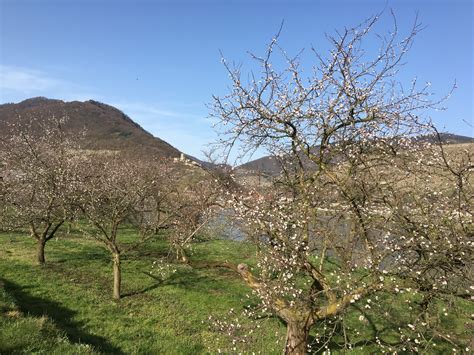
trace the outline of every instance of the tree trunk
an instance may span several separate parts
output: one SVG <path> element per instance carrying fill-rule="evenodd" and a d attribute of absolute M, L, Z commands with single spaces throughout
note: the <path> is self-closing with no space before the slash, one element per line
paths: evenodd
<path fill-rule="evenodd" d="M 113 298 L 116 300 L 120 300 L 121 296 L 121 273 L 120 258 L 120 254 L 118 253 L 114 253 L 113 256 L 113 269 L 114 277 L 113 294 Z"/>
<path fill-rule="evenodd" d="M 42 266 L 43 265 L 45 264 L 45 256 L 44 252 L 45 248 L 46 240 L 42 239 L 38 239 L 37 242 L 37 260 L 38 264 Z"/>
<path fill-rule="evenodd" d="M 307 353 L 307 346 L 309 329 L 304 322 L 288 322 L 287 327 L 287 336 L 285 350 L 285 354 L 299 355 L 303 355 Z"/>
<path fill-rule="evenodd" d="M 187 264 L 189 263 L 189 260 L 186 254 L 186 252 L 184 248 L 178 245 L 177 247 L 176 245 L 176 259 L 177 261 L 182 263 Z"/>

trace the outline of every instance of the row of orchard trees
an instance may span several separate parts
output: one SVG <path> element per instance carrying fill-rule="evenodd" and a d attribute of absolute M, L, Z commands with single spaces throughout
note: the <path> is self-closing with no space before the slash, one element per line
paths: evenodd
<path fill-rule="evenodd" d="M 260 71 L 245 75 L 224 61 L 232 82 L 231 92 L 223 97 L 215 97 L 212 112 L 222 128 L 219 146 L 227 157 L 237 146 L 243 155 L 262 148 L 281 158 L 282 172 L 267 191 L 253 191 L 249 186 L 229 192 L 227 201 L 256 250 L 255 268 L 240 263 L 237 270 L 259 298 L 263 310 L 279 317 L 287 326 L 285 353 L 304 354 L 312 348 L 316 353 L 334 342 L 347 351 L 360 344 L 371 343 L 383 352 L 436 352 L 435 343 L 441 339 L 458 349 L 464 341 L 447 331 L 440 316 L 440 307 L 453 307 L 472 293 L 474 167 L 472 151 L 459 151 L 457 158 L 448 155 L 424 111 L 440 105 L 431 101 L 428 86 L 419 87 L 415 82 L 404 88 L 397 80 L 397 73 L 420 27 L 416 22 L 408 34 L 400 39 L 396 25 L 386 34 L 370 35 L 378 19 L 377 15 L 358 27 L 346 29 L 329 38 L 330 48 L 327 56 L 313 49 L 315 63 L 311 71 L 303 74 L 300 57 L 289 57 L 274 38 L 262 56 L 253 55 Z M 131 161 L 117 155 L 81 152 L 62 131 L 62 120 L 53 119 L 48 126 L 36 121 L 27 129 L 18 128 L 2 149 L 2 195 L 7 207 L 2 216 L 6 222 L 29 226 L 32 237 L 38 241 L 38 262 L 44 263 L 44 246 L 67 220 L 82 218 L 90 225 L 89 233 L 110 250 L 114 267 L 114 298 L 120 298 L 120 256 L 164 227 L 168 230 L 177 258 L 186 260 L 183 246 L 200 230 L 217 198 L 217 190 L 209 183 L 182 184 L 176 188 L 175 168 L 163 163 Z M 119 226 L 126 220 L 133 220 L 139 231 L 136 244 L 124 246 L 119 243 Z M 359 311 L 360 326 L 355 329 L 349 318 Z M 407 322 L 397 323 L 401 307 Z M 367 337 L 362 328 L 372 329 L 373 337 Z M 373 41 L 379 41 L 380 47 L 374 51 Z M 240 329 L 233 322 L 230 332 Z M 311 332 L 316 340 L 309 344 Z"/>
<path fill-rule="evenodd" d="M 64 127 L 67 117 L 35 117 L 30 119 L 19 119 L 10 129 L 10 137 L 1 143 L 2 224 L 4 228 L 27 228 L 37 244 L 37 262 L 42 266 L 45 262 L 45 249 L 48 241 L 58 235 L 58 231 L 66 224 L 77 221 L 76 225 L 82 230 L 84 235 L 96 239 L 109 251 L 112 259 L 114 280 L 113 299 L 121 299 L 121 257 L 166 229 L 172 248 L 170 254 L 182 261 L 187 261 L 186 248 L 210 217 L 217 203 L 218 191 L 209 179 L 188 179 L 181 165 L 164 160 L 141 159 L 110 151 L 88 151 L 80 148 L 80 137 L 68 135 Z M 120 227 L 125 223 L 132 223 L 138 232 L 134 241 L 121 242 Z"/>

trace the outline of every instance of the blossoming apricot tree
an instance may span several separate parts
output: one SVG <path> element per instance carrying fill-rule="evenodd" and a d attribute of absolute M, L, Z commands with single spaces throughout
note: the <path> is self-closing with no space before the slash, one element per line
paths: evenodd
<path fill-rule="evenodd" d="M 161 213 L 161 207 L 156 207 L 163 203 L 164 196 L 156 194 L 157 190 L 162 189 L 169 167 L 165 162 L 156 163 L 152 161 L 144 162 L 117 152 L 95 152 L 89 158 L 87 164 L 83 165 L 81 179 L 80 196 L 77 201 L 81 214 L 88 223 L 89 227 L 83 229 L 87 234 L 103 244 L 112 257 L 113 273 L 113 298 L 118 301 L 121 297 L 122 276 L 121 271 L 121 258 L 125 255 L 156 235 L 159 230 L 168 228 L 173 217 L 172 213 Z M 123 227 L 127 225 L 136 227 L 137 232 L 127 238 L 124 235 Z"/>
<path fill-rule="evenodd" d="M 2 163 L 0 175 L 2 178 L 4 206 L 4 225 L 14 228 L 27 227 L 31 235 L 37 241 L 37 262 L 42 266 L 45 262 L 45 246 L 47 242 L 57 235 L 58 231 L 65 221 L 72 219 L 76 211 L 71 202 L 78 187 L 77 168 L 80 163 L 80 157 L 77 153 L 79 148 L 79 137 L 68 135 L 64 128 L 67 117 L 45 117 L 32 116 L 23 118 L 19 117 L 17 121 L 9 126 L 9 131 L 6 139 L 0 143 L 0 159 Z"/>
<path fill-rule="evenodd" d="M 449 333 L 443 328 L 438 307 L 447 307 L 468 296 L 471 286 L 473 234 L 472 186 L 473 154 L 469 149 L 456 158 L 446 153 L 441 137 L 425 115 L 427 109 L 438 108 L 443 99 L 435 101 L 430 100 L 429 83 L 420 87 L 415 80 L 406 89 L 397 79 L 397 74 L 420 26 L 416 20 L 407 36 L 401 40 L 394 16 L 393 29 L 386 35 L 371 35 L 379 17 L 375 16 L 360 25 L 328 37 L 331 47 L 327 57 L 313 48 L 315 62 L 311 72 L 305 76 L 301 66 L 301 54 L 292 58 L 278 45 L 278 35 L 269 44 L 263 56 L 252 55 L 261 72 L 243 77 L 240 69 L 223 61 L 232 82 L 230 94 L 213 98 L 212 111 L 221 134 L 220 146 L 226 156 L 237 148 L 242 158 L 263 147 L 280 161 L 281 172 L 274 180 L 270 189 L 234 194 L 230 200 L 238 217 L 246 227 L 248 238 L 257 245 L 257 264 L 252 268 L 242 263 L 237 270 L 261 301 L 263 308 L 278 316 L 287 326 L 285 353 L 302 354 L 310 350 L 324 350 L 331 343 L 347 349 L 369 342 L 385 351 L 419 351 L 432 349 L 439 339 L 460 348 L 466 340 Z M 355 312 L 360 313 L 361 327 L 372 329 L 371 334 L 355 328 L 346 321 Z M 380 46 L 376 52 L 364 49 L 367 40 L 377 40 Z M 402 307 L 406 317 L 400 321 L 399 311 L 396 304 Z M 309 344 L 310 331 L 316 340 Z"/>

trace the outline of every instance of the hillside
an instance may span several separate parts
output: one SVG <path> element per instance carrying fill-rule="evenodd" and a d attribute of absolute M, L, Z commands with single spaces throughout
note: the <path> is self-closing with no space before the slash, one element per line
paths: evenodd
<path fill-rule="evenodd" d="M 180 151 L 164 141 L 154 136 L 145 130 L 124 113 L 114 107 L 92 100 L 83 102 L 77 101 L 67 102 L 39 97 L 25 100 L 19 103 L 11 103 L 0 105 L 0 138 L 8 133 L 8 124 L 18 119 L 28 119 L 28 117 L 35 117 L 39 118 L 52 115 L 59 116 L 68 116 L 69 119 L 66 124 L 66 129 L 73 134 L 77 134 L 85 129 L 84 148 L 98 150 L 116 150 L 125 151 L 143 156 L 176 157 L 180 156 Z"/>
<path fill-rule="evenodd" d="M 250 161 L 241 165 L 236 168 L 240 174 L 256 174 L 265 176 L 272 177 L 279 175 L 281 171 L 281 162 L 276 157 L 272 156 L 265 156 L 260 158 Z M 474 143 L 474 138 L 472 137 L 458 135 L 450 133 L 441 133 L 441 138 L 443 143 L 449 145 L 454 145 L 470 143 Z M 432 136 L 425 136 L 417 138 L 418 140 L 427 141 L 433 141 L 436 139 Z M 318 146 L 313 149 L 317 150 Z"/>

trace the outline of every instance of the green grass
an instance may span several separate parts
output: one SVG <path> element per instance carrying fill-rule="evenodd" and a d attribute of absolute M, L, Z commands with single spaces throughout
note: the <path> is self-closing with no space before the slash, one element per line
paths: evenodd
<path fill-rule="evenodd" d="M 23 337 L 22 333 L 30 333 L 29 327 L 47 316 L 47 329 L 54 324 L 62 338 L 69 343 L 70 349 L 56 345 L 56 336 L 42 330 L 38 324 L 36 339 L 44 336 L 44 342 L 26 341 L 15 348 L 29 354 L 34 343 L 36 353 L 75 353 L 77 344 L 88 344 L 97 351 L 108 353 L 161 353 L 172 354 L 217 352 L 218 348 L 231 348 L 230 338 L 215 332 L 208 320 L 210 315 L 216 318 L 226 317 L 230 308 L 241 309 L 247 298 L 248 289 L 238 276 L 229 270 L 220 268 L 194 268 L 176 265 L 176 271 L 163 281 L 157 273 L 150 275 L 154 261 L 161 259 L 167 255 L 167 245 L 160 240 L 147 243 L 138 250 L 124 256 L 122 262 L 123 299 L 118 303 L 111 300 L 112 266 L 109 254 L 100 244 L 93 240 L 69 236 L 48 242 L 46 249 L 46 266 L 40 267 L 34 264 L 35 243 L 23 234 L 0 234 L 0 278 L 4 285 L 4 292 L 16 303 L 17 307 L 26 318 L 9 320 L 4 314 L 0 326 L 0 334 L 11 334 L 0 338 L 0 353 L 5 353 L 12 349 L 12 339 Z M 247 244 L 232 242 L 215 241 L 201 243 L 194 247 L 191 257 L 196 262 L 228 261 L 237 262 L 249 260 L 253 254 Z M 275 336 L 275 330 L 284 335 L 284 328 L 278 320 L 271 319 L 264 322 L 269 328 L 256 333 L 248 347 L 255 351 L 279 353 L 282 345 Z M 16 333 L 10 329 L 12 321 L 15 325 Z M 132 232 L 126 231 L 126 240 Z"/>
<path fill-rule="evenodd" d="M 169 249 L 163 240 L 153 240 L 122 258 L 123 299 L 119 302 L 112 301 L 112 265 L 109 253 L 96 240 L 81 238 L 74 233 L 49 242 L 46 247 L 46 266 L 40 267 L 34 263 L 35 242 L 22 233 L 1 233 L 0 238 L 0 353 L 74 354 L 94 353 L 173 354 L 217 353 L 219 349 L 233 349 L 232 339 L 211 324 L 208 318 L 233 320 L 239 316 L 243 329 L 240 336 L 255 324 L 240 315 L 240 310 L 255 301 L 247 297 L 249 290 L 237 274 L 227 269 L 209 266 L 224 261 L 254 263 L 254 249 L 246 243 L 227 241 L 208 241 L 194 245 L 190 258 L 193 266 L 172 265 L 176 271 L 163 279 L 152 264 L 166 257 Z M 411 314 L 404 299 L 396 302 L 388 298 L 376 309 L 366 310 L 360 305 L 354 305 L 346 318 L 346 326 L 350 327 L 351 341 L 359 345 L 351 353 L 360 354 L 377 353 L 374 343 L 374 326 L 379 337 L 390 342 L 400 338 L 395 329 L 410 322 Z M 284 344 L 285 327 L 277 318 L 266 318 L 257 321 L 260 326 L 244 343 L 238 343 L 238 350 L 247 353 L 280 354 Z M 453 313 L 443 319 L 448 328 L 468 340 L 465 330 L 468 318 L 458 317 Z M 339 333 L 329 344 L 334 353 L 344 353 L 337 343 L 343 339 Z M 429 353 L 447 353 L 451 348 L 439 341 L 437 347 Z M 388 311 L 394 315 L 388 324 L 386 318 L 377 318 L 377 312 Z M 125 241 L 133 239 L 133 231 L 126 228 L 122 231 Z M 458 305 L 468 313 L 474 313 L 474 309 L 467 302 Z M 362 325 L 359 319 L 362 312 L 371 324 Z M 235 309 L 235 315 L 229 315 L 229 309 Z M 311 335 L 316 335 L 318 328 Z"/>
<path fill-rule="evenodd" d="M 95 353 L 91 346 L 87 344 L 72 344 L 67 337 L 65 332 L 59 329 L 51 319 L 44 315 L 38 317 L 28 314 L 23 314 L 20 310 L 15 299 L 5 289 L 10 289 L 15 286 L 9 282 L 0 282 L 0 345 L 0 353 L 37 353 L 60 354 L 93 354 Z"/>

